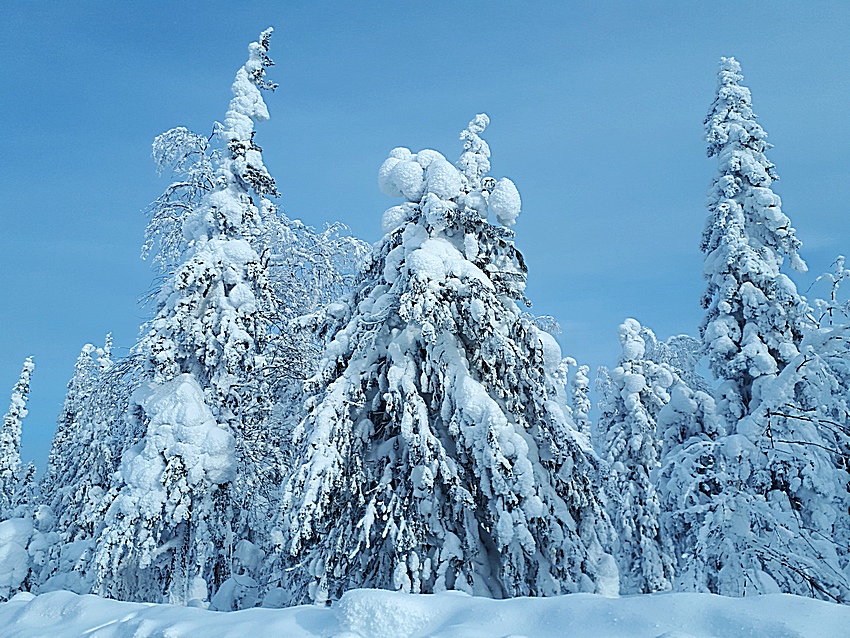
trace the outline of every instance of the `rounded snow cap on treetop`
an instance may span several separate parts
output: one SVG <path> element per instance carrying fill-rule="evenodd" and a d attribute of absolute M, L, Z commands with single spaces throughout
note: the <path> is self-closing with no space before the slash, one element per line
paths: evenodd
<path fill-rule="evenodd" d="M 430 149 L 426 149 L 414 154 L 407 148 L 399 147 L 391 151 L 388 158 L 382 165 L 379 171 L 379 186 L 384 193 L 392 197 L 402 197 L 412 202 L 420 202 L 426 193 L 432 193 L 444 200 L 452 200 L 460 193 L 462 182 L 460 174 L 439 152 Z"/>
<path fill-rule="evenodd" d="M 640 333 L 642 328 L 640 323 L 636 320 L 632 318 L 628 318 L 617 328 L 618 336 L 623 349 L 622 360 L 631 360 L 643 358 L 645 354 L 645 343 Z"/>
<path fill-rule="evenodd" d="M 743 79 L 742 71 L 740 63 L 733 57 L 721 57 L 719 67 L 718 80 L 720 85 L 736 84 Z"/>
<path fill-rule="evenodd" d="M 499 223 L 505 226 L 513 226 L 520 212 L 521 202 L 519 193 L 513 182 L 506 178 L 496 180 L 490 177 L 484 177 L 490 168 L 490 148 L 480 135 L 489 123 L 489 117 L 479 113 L 459 136 L 464 142 L 464 151 L 456 165 L 452 165 L 444 156 L 435 150 L 427 149 L 414 153 L 404 146 L 393 149 L 378 171 L 378 180 L 381 191 L 391 197 L 401 197 L 413 204 L 422 204 L 427 199 L 433 203 L 434 198 L 452 204 L 443 208 L 465 208 L 479 213 L 484 220 L 491 211 Z M 388 233 L 397 228 L 408 219 L 408 213 L 415 209 L 406 204 L 393 207 L 386 212 L 382 221 L 383 230 Z"/>

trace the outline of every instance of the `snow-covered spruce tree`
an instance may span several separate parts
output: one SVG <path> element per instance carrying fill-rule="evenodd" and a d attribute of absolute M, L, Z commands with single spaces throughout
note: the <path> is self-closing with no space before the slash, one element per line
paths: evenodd
<path fill-rule="evenodd" d="M 705 276 L 709 283 L 703 302 L 708 312 L 700 329 L 711 368 L 720 381 L 717 408 L 723 426 L 708 423 L 708 404 L 683 387 L 674 388 L 669 414 L 663 418 L 671 445 L 667 445 L 659 486 L 670 519 L 671 531 L 681 561 L 678 588 L 734 595 L 779 591 L 847 601 L 847 579 L 840 573 L 833 534 L 840 478 L 830 451 L 815 428 L 807 428 L 798 420 L 775 418 L 774 412 L 799 390 L 790 364 L 797 360 L 805 331 L 812 328 L 807 304 L 780 269 L 785 255 L 796 270 L 806 270 L 796 251 L 801 245 L 770 186 L 776 177 L 772 164 L 764 157 L 766 135 L 752 114 L 749 90 L 741 86 L 740 65 L 732 58 L 721 59 L 717 97 L 705 122 L 710 156 L 717 156 L 720 169 L 708 196 L 709 218 L 703 240 Z"/>
<path fill-rule="evenodd" d="M 9 409 L 4 416 L 0 436 L 0 520 L 24 516 L 28 507 L 32 505 L 34 467 L 30 464 L 24 466 L 21 461 L 20 454 L 22 422 L 27 414 L 26 404 L 28 399 L 31 376 L 34 366 L 31 358 L 27 358 L 23 366 L 19 379 L 13 387 Z"/>
<path fill-rule="evenodd" d="M 19 379 L 13 387 L 9 410 L 4 416 L 0 436 L 0 602 L 5 601 L 20 591 L 26 590 L 26 582 L 30 573 L 30 560 L 27 548 L 32 535 L 33 482 L 34 468 L 32 464 L 22 465 L 20 455 L 22 421 L 27 413 L 26 405 L 28 398 L 31 375 L 35 365 L 29 357 L 25 362 Z"/>
<path fill-rule="evenodd" d="M 672 548 L 675 571 L 674 589 L 678 591 L 718 591 L 716 583 L 720 569 L 730 561 L 726 553 L 730 548 L 722 534 L 722 525 L 715 525 L 713 510 L 736 511 L 736 506 L 726 507 L 725 497 L 734 497 L 734 491 L 725 494 L 724 489 L 730 482 L 723 482 L 722 447 L 725 430 L 717 417 L 714 399 L 706 392 L 692 389 L 677 376 L 669 390 L 670 401 L 658 412 L 656 430 L 662 445 L 656 489 L 662 510 L 661 522 L 662 536 Z"/>
<path fill-rule="evenodd" d="M 243 185 L 261 173 L 267 176 L 253 189 L 261 217 L 242 229 L 263 263 L 264 294 L 257 315 L 264 325 L 264 340 L 255 340 L 264 364 L 254 370 L 248 384 L 243 386 L 243 394 L 263 397 L 263 402 L 252 407 L 253 417 L 242 419 L 242 435 L 237 438 L 239 462 L 246 464 L 238 473 L 239 491 L 255 502 L 244 509 L 251 518 L 244 526 L 257 530 L 269 519 L 268 513 L 274 509 L 274 493 L 282 480 L 281 470 L 290 464 L 291 450 L 280 444 L 300 417 L 303 381 L 315 372 L 329 324 L 322 307 L 346 295 L 370 248 L 366 243 L 347 234 L 348 228 L 340 223 L 329 224 L 319 231 L 289 217 L 262 195 L 265 181 L 271 179 L 262 167 L 261 150 L 250 141 L 252 164 L 242 177 Z M 166 280 L 184 261 L 192 239 L 184 234 L 184 225 L 208 204 L 207 199 L 216 185 L 216 170 L 222 168 L 222 150 L 213 146 L 208 138 L 178 126 L 155 138 L 152 152 L 159 174 L 169 168 L 176 179 L 151 206 L 143 256 L 152 253 Z M 258 74 L 260 88 L 275 88 Z M 263 64 L 272 64 L 267 56 Z M 272 180 L 265 187 L 273 188 Z"/>
<path fill-rule="evenodd" d="M 263 232 L 263 217 L 275 211 L 267 195 L 277 196 L 275 184 L 264 165 L 260 148 L 254 142 L 254 124 L 270 117 L 259 89 L 274 89 L 263 75 L 272 63 L 267 54 L 271 28 L 249 47 L 249 59 L 237 74 L 232 87 L 234 95 L 224 121 L 216 130 L 226 147 L 207 163 L 205 141 L 187 131 L 170 133 L 155 142 L 154 155 L 187 174 L 185 187 L 173 188 L 155 206 L 152 222 L 163 230 L 148 232 L 148 244 L 159 242 L 163 264 L 176 264 L 158 292 L 156 313 L 136 350 L 147 360 L 147 376 L 152 380 L 133 396 L 129 421 L 142 431 L 142 439 L 123 455 L 119 476 L 122 482 L 110 506 L 97 548 L 98 592 L 114 597 L 182 603 L 208 597 L 231 575 L 231 548 L 251 531 L 249 497 L 258 468 L 252 455 L 253 438 L 264 436 L 261 426 L 270 406 L 262 375 L 268 323 L 275 304 L 257 239 Z M 163 225 L 169 205 L 179 214 L 179 240 L 173 234 L 177 228 Z"/>
<path fill-rule="evenodd" d="M 44 534 L 59 536 L 56 545 L 44 549 L 45 564 L 41 565 L 37 585 L 41 591 L 66 589 L 85 594 L 92 591 L 94 572 L 92 564 L 95 538 L 103 523 L 106 511 L 111 501 L 110 492 L 123 452 L 138 441 L 141 434 L 128 428 L 131 422 L 126 419 L 131 396 L 142 381 L 140 357 L 132 355 L 113 362 L 111 355 L 111 336 L 107 335 L 104 347 L 85 344 L 76 362 L 52 444 L 45 473 L 39 486 L 41 508 L 36 512 L 38 529 Z"/>
<path fill-rule="evenodd" d="M 592 408 L 590 396 L 590 381 L 588 375 L 590 368 L 586 365 L 579 365 L 573 357 L 565 357 L 563 362 L 566 384 L 569 388 L 569 404 L 574 422 L 579 431 L 590 437 L 591 432 L 591 423 L 589 415 Z M 576 368 L 571 376 L 569 372 L 570 368 Z"/>
<path fill-rule="evenodd" d="M 489 213 L 503 226 L 513 225 L 520 210 L 520 198 L 511 180 L 488 178 L 490 151 L 480 135 L 490 120 L 479 114 L 462 134 L 465 150 L 455 168 L 434 150 L 394 149 L 378 174 L 383 192 L 406 200 L 383 213 L 384 238 L 377 244 L 361 285 L 351 302 L 332 309 L 346 322 L 326 350 L 319 373 L 309 382 L 314 391 L 303 426 L 303 455 L 286 489 L 284 551 L 289 553 L 288 585 L 292 602 L 333 600 L 352 587 L 375 587 L 421 593 L 455 589 L 491 596 L 548 595 L 573 591 L 616 591 L 616 566 L 604 549 L 611 532 L 599 487 L 600 462 L 567 415 L 564 388 L 552 380 L 562 363 L 558 344 L 519 311 L 515 301 L 524 299 L 526 268 L 508 229 L 486 222 Z"/>
<path fill-rule="evenodd" d="M 850 581 L 850 484 L 850 356 L 850 318 L 847 314 L 847 304 L 839 298 L 839 286 L 850 274 L 844 267 L 842 256 L 836 260 L 834 272 L 819 278 L 831 281 L 829 299 L 814 299 L 816 329 L 807 332 L 800 346 L 800 353 L 769 386 L 770 392 L 764 397 L 757 416 L 767 423 L 766 435 L 770 443 L 768 451 L 772 470 L 779 475 L 783 491 L 787 493 L 794 519 L 789 523 L 792 533 L 810 536 L 821 562 L 805 570 L 801 576 L 811 595 L 849 600 Z M 779 548 L 772 554 L 775 560 L 788 562 L 785 548 Z M 812 571 L 827 572 L 817 578 L 812 577 Z M 833 572 L 841 570 L 844 576 L 838 580 Z"/>
<path fill-rule="evenodd" d="M 798 421 L 771 418 L 771 414 L 797 394 L 808 394 L 793 378 L 798 370 L 785 371 L 786 366 L 798 357 L 804 332 L 813 328 L 805 299 L 798 295 L 792 281 L 779 271 L 785 255 L 795 270 L 807 270 L 797 253 L 800 243 L 770 186 L 776 176 L 772 165 L 764 156 L 766 136 L 752 114 L 749 90 L 741 86 L 740 66 L 732 58 L 721 60 L 718 96 L 705 123 L 710 155 L 718 156 L 720 171 L 709 197 L 710 219 L 704 241 L 708 309 L 703 336 L 714 373 L 721 379 L 719 408 L 730 435 L 742 435 L 723 444 L 729 467 L 744 481 L 754 506 L 766 503 L 763 518 L 750 517 L 752 538 L 741 539 L 770 578 L 782 591 L 848 600 L 847 578 L 836 572 L 832 529 L 836 519 L 847 514 L 837 499 L 842 479 L 821 432 Z M 728 590 L 744 592 L 749 575 L 744 572 L 740 578 L 727 580 Z M 739 546 L 737 556 L 747 553 Z M 765 580 L 759 577 L 756 589 Z"/>
<path fill-rule="evenodd" d="M 758 383 L 775 375 L 796 356 L 805 329 L 812 326 L 807 317 L 808 307 L 791 280 L 779 270 L 786 255 L 793 269 L 804 272 L 807 268 L 796 252 L 801 244 L 789 219 L 782 211 L 780 199 L 770 188 L 777 175 L 764 153 L 770 147 L 752 109 L 750 90 L 740 85 L 742 68 L 734 58 L 721 58 L 717 96 L 704 123 L 709 156 L 718 158 L 718 173 L 709 192 L 707 204 L 709 212 L 701 247 L 704 254 L 704 276 L 708 283 L 702 302 L 707 311 L 700 329 L 712 371 L 721 382 L 718 410 L 733 432 L 738 420 L 750 412 L 758 397 Z"/>
<path fill-rule="evenodd" d="M 633 319 L 628 319 L 617 329 L 623 351 L 617 366 L 612 371 L 603 371 L 600 385 L 603 390 L 601 413 L 596 432 L 596 446 L 602 456 L 612 467 L 609 501 L 611 517 L 618 535 L 618 546 L 615 554 L 619 568 L 621 594 L 662 592 L 671 588 L 674 563 L 669 542 L 662 534 L 660 522 L 661 510 L 653 479 L 659 463 L 660 444 L 656 431 L 656 421 L 659 411 L 669 400 L 668 390 L 675 378 L 673 370 L 665 364 L 658 364 L 646 358 L 645 334 L 655 341 L 653 334 Z"/>
<path fill-rule="evenodd" d="M 67 487 L 75 481 L 65 474 L 70 463 L 76 463 L 77 457 L 68 449 L 70 440 L 78 434 L 79 418 L 89 407 L 89 401 L 94 388 L 98 373 L 98 367 L 92 356 L 96 346 L 87 343 L 82 349 L 76 361 L 71 379 L 68 383 L 66 395 L 53 438 L 46 469 L 40 485 L 44 500 L 52 506 L 54 500 L 59 494 L 59 490 Z M 57 509 L 63 509 L 60 505 Z"/>

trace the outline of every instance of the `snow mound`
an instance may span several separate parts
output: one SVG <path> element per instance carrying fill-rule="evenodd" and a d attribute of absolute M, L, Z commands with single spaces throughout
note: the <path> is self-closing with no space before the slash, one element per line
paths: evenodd
<path fill-rule="evenodd" d="M 576 594 L 546 598 L 484 599 L 453 591 L 429 596 L 374 590 L 352 590 L 331 608 L 308 605 L 284 609 L 252 609 L 228 613 L 167 605 L 120 602 L 62 591 L 40 595 L 20 594 L 0 606 L 0 634 L 5 638 L 75 638 L 82 635 L 100 638 L 133 638 L 214 636 L 222 638 L 280 636 L 291 638 L 563 638 L 589 638 L 623 636 L 634 638 L 716 638 L 734 636 L 757 638 L 845 638 L 850 617 L 850 607 L 795 596 L 777 594 L 736 599 L 707 594 L 664 594 L 633 596 L 613 599 L 591 594 Z"/>
<path fill-rule="evenodd" d="M 9 594 L 21 585 L 27 575 L 29 568 L 29 557 L 27 546 L 33 531 L 33 526 L 31 520 L 20 518 L 14 518 L 0 522 L 0 600 L 7 598 Z"/>
<path fill-rule="evenodd" d="M 357 636 L 368 636 L 372 638 L 410 638 L 423 635 L 423 630 L 432 629 L 439 619 L 441 609 L 432 603 L 427 596 L 410 596 L 405 594 L 375 595 L 375 590 L 364 589 L 347 592 L 340 601 L 337 608 L 342 627 Z"/>

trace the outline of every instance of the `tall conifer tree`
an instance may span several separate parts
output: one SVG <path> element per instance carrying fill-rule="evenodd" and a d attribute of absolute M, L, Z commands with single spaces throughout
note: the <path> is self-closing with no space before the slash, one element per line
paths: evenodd
<path fill-rule="evenodd" d="M 709 283 L 703 300 L 707 313 L 700 330 L 711 369 L 720 381 L 716 394 L 721 425 L 711 423 L 711 405 L 687 388 L 675 388 L 665 421 L 668 441 L 659 488 L 668 507 L 670 530 L 678 549 L 681 588 L 732 595 L 781 591 L 847 601 L 848 579 L 841 571 L 834 536 L 835 521 L 847 513 L 839 510 L 842 477 L 820 432 L 803 421 L 776 416 L 797 398 L 811 394 L 798 374 L 804 363 L 798 359 L 805 334 L 813 328 L 808 304 L 788 277 L 779 271 L 786 256 L 794 270 L 806 271 L 797 251 L 801 245 L 771 186 L 777 176 L 766 156 L 766 134 L 753 115 L 749 90 L 741 85 L 740 65 L 732 58 L 722 58 L 720 66 L 717 95 L 705 122 L 708 155 L 718 158 L 719 171 L 708 194 L 709 217 L 703 238 L 704 274 Z"/>
<path fill-rule="evenodd" d="M 797 355 L 804 330 L 811 324 L 807 317 L 808 307 L 791 280 L 779 270 L 786 256 L 794 269 L 805 273 L 806 267 L 797 252 L 801 244 L 789 219 L 781 210 L 781 200 L 770 188 L 778 176 L 764 152 L 770 148 L 765 131 L 756 121 L 749 89 L 741 85 L 741 67 L 734 58 L 722 58 L 719 71 L 717 95 L 704 124 L 709 156 L 718 159 L 718 171 L 708 195 L 709 214 L 701 245 L 704 256 L 704 276 L 708 283 L 703 299 L 706 315 L 700 328 L 712 371 L 721 381 L 719 411 L 733 431 L 738 420 L 749 413 L 757 401 L 759 383 L 774 376 Z"/>
<path fill-rule="evenodd" d="M 327 601 L 356 586 L 424 592 L 454 589 L 498 597 L 616 589 L 616 566 L 603 549 L 611 534 L 599 488 L 599 461 L 568 415 L 563 384 L 554 382 L 562 363 L 559 346 L 516 307 L 524 298 L 526 267 L 507 227 L 514 224 L 521 207 L 518 193 L 511 180 L 488 177 L 490 149 L 480 135 L 490 120 L 479 114 L 462 134 L 465 149 L 456 168 L 434 150 L 394 149 L 378 174 L 383 192 L 406 200 L 383 213 L 384 232 L 353 301 L 336 309 L 343 325 L 326 350 L 302 427 L 303 456 L 287 486 L 285 506 L 286 545 L 293 567 L 289 572 L 293 601 Z"/>
<path fill-rule="evenodd" d="M 26 404 L 28 400 L 31 376 L 34 366 L 31 358 L 27 358 L 23 366 L 19 379 L 13 387 L 9 409 L 4 416 L 0 434 L 0 520 L 22 515 L 32 497 L 34 468 L 30 465 L 24 466 L 20 458 L 22 423 L 27 414 Z"/>
<path fill-rule="evenodd" d="M 272 64 L 267 54 L 271 28 L 249 47 L 249 59 L 236 75 L 230 107 L 216 131 L 226 148 L 205 160 L 206 142 L 184 129 L 174 129 L 155 141 L 154 153 L 163 162 L 175 163 L 186 178 L 156 203 L 148 242 L 158 236 L 160 249 L 181 252 L 181 260 L 158 293 L 156 314 L 137 349 L 147 361 L 150 384 L 135 394 L 129 419 L 143 439 L 124 454 L 117 491 L 98 541 L 99 592 L 121 598 L 158 599 L 164 594 L 176 604 L 211 595 L 230 575 L 230 552 L 238 540 L 251 532 L 245 507 L 252 482 L 251 438 L 262 434 L 262 421 L 269 406 L 258 370 L 264 365 L 264 351 L 274 300 L 260 253 L 264 215 L 273 215 L 274 207 L 266 196 L 279 194 L 254 141 L 254 123 L 270 118 L 260 90 L 276 87 L 265 79 L 265 69 Z M 180 210 L 178 227 L 163 226 L 167 210 Z"/>
<path fill-rule="evenodd" d="M 619 327 L 618 332 L 623 351 L 617 366 L 603 377 L 602 413 L 597 428 L 598 447 L 604 459 L 612 465 L 611 514 L 618 536 L 617 558 L 619 567 L 621 592 L 626 594 L 659 592 L 671 589 L 674 563 L 668 539 L 663 535 L 660 522 L 661 510 L 653 479 L 659 465 L 660 442 L 656 427 L 658 413 L 670 398 L 668 391 L 676 376 L 668 365 L 655 363 L 646 357 L 645 334 L 655 343 L 654 335 L 633 319 L 628 319 Z"/>

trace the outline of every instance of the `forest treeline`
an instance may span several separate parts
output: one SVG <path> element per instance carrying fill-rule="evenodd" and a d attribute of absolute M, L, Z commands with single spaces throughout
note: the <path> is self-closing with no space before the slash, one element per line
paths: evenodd
<path fill-rule="evenodd" d="M 598 372 L 599 416 L 592 422 L 589 368 L 561 355 L 555 320 L 528 313 L 526 264 L 513 239 L 522 201 L 512 180 L 492 175 L 486 115 L 477 114 L 462 132 L 457 162 L 433 150 L 393 149 L 378 172 L 380 190 L 401 202 L 382 213 L 383 238 L 371 247 L 333 223 L 318 231 L 287 217 L 274 202 L 280 196 L 255 138 L 255 125 L 268 119 L 270 29 L 262 33 L 234 80 L 229 108 L 211 137 L 174 127 L 152 143 L 157 170 L 172 175 L 172 183 L 150 207 L 144 247 L 158 269 L 152 315 L 127 358 L 114 359 L 110 343 L 84 346 L 75 366 L 42 478 L 20 460 L 20 439 L 33 363 L 27 359 L 0 431 L 0 596 L 65 589 L 123 600 L 161 602 L 223 610 L 332 602 L 353 587 L 427 593 L 454 589 L 495 598 L 593 592 L 609 595 L 680 591 L 712 592 L 731 596 L 783 592 L 846 603 L 850 600 L 850 348 L 850 314 L 839 287 L 850 275 L 840 257 L 826 280 L 827 299 L 806 300 L 782 270 L 805 271 L 800 242 L 771 185 L 778 175 L 765 154 L 770 149 L 735 58 L 721 59 L 716 95 L 704 124 L 708 155 L 717 161 L 701 245 L 706 285 L 699 335 L 660 339 L 632 318 L 620 325 L 621 358 Z"/>

